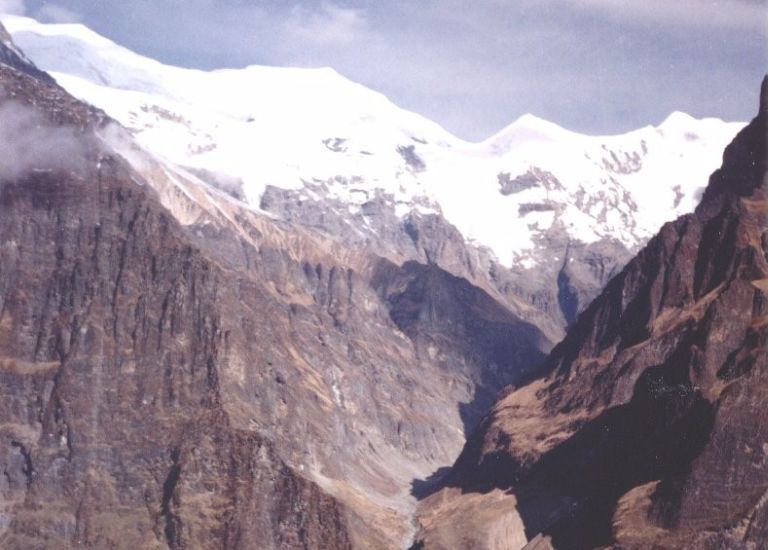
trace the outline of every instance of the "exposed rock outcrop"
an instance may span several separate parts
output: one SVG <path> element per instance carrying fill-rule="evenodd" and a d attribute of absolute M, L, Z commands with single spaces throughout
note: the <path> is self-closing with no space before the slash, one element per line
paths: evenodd
<path fill-rule="evenodd" d="M 765 501 L 768 490 L 766 431 L 763 403 L 768 391 L 768 178 L 766 174 L 767 97 L 765 81 L 759 114 L 725 151 L 721 168 L 713 174 L 702 202 L 694 213 L 667 224 L 587 308 L 546 361 L 542 375 L 506 392 L 470 439 L 440 491 L 421 503 L 421 545 L 425 548 L 518 548 L 530 540 L 529 548 L 759 548 L 768 538 Z"/>
<path fill-rule="evenodd" d="M 532 309 L 521 302 L 513 310 L 491 285 L 451 274 L 429 259 L 462 266 L 465 249 L 434 239 L 425 244 L 420 266 L 392 245 L 378 251 L 250 209 L 232 198 L 234 187 L 216 188 L 201 180 L 206 174 L 185 171 L 143 152 L 126 132 L 98 110 L 77 101 L 47 78 L 0 63 L 1 106 L 13 105 L 34 113 L 43 129 L 67 129 L 67 137 L 77 142 L 78 165 L 32 163 L 0 181 L 0 468 L 0 547 L 75 547 L 398 548 L 411 538 L 412 495 L 458 454 L 467 428 L 474 426 L 499 387 L 520 377 L 550 349 L 550 337 L 516 312 Z M 411 249 L 431 231 L 451 231 L 450 227 L 414 218 L 412 228 L 423 238 L 395 229 Z"/>
<path fill-rule="evenodd" d="M 482 288 L 514 312 L 558 341 L 572 320 L 666 221 L 695 208 L 718 155 L 743 124 L 712 119 L 697 120 L 682 113 L 671 114 L 662 124 L 615 136 L 585 136 L 527 114 L 482 143 L 467 143 L 420 116 L 397 107 L 382 96 L 327 69 L 320 70 L 253 66 L 242 70 L 205 72 L 167 66 L 136 54 L 81 26 L 53 26 L 14 16 L 6 20 L 12 34 L 38 66 L 54 72 L 71 94 L 97 105 L 130 130 L 135 141 L 176 168 L 181 167 L 254 209 L 261 208 L 291 224 L 389 259 L 394 249 L 399 264 L 427 259 Z M 429 231 L 410 231 L 420 225 Z M 411 243 L 408 234 L 420 235 Z"/>
<path fill-rule="evenodd" d="M 577 321 L 576 316 L 629 256 L 624 245 L 603 240 L 587 246 L 572 240 L 557 219 L 535 245 L 558 251 L 534 270 L 501 267 L 488 250 L 468 241 L 421 196 L 404 217 L 393 194 L 350 187 L 354 179 L 334 182 L 366 197 L 360 204 L 326 197 L 326 182 L 314 180 L 295 190 L 267 188 L 259 209 L 242 204 L 243 182 L 202 169 L 187 170 L 145 152 L 102 112 L 77 101 L 27 61 L 3 33 L 0 37 L 0 104 L 34 113 L 33 124 L 74 142 L 67 161 L 34 156 L 17 170 L 0 172 L 0 507 L 0 546 L 11 548 L 76 546 L 130 548 L 399 548 L 412 539 L 411 513 L 415 502 L 445 478 L 449 487 L 428 499 L 422 517 L 424 542 L 497 547 L 546 544 L 620 542 L 627 545 L 686 538 L 689 527 L 713 543 L 743 536 L 738 526 L 729 532 L 685 503 L 691 490 L 715 489 L 712 471 L 736 478 L 722 516 L 741 518 L 763 487 L 758 469 L 725 462 L 733 433 L 722 422 L 744 422 L 737 443 L 753 443 L 755 400 L 765 340 L 765 202 L 749 179 L 765 168 L 754 150 L 754 123 L 733 147 L 697 215 L 669 226 Z M 508 395 L 477 431 L 451 476 L 442 476 L 500 387 L 532 377 L 535 381 Z M 398 151 L 411 173 L 428 171 L 434 162 L 419 155 L 424 139 Z M 566 324 L 576 321 L 569 336 L 550 358 L 547 377 L 538 380 L 536 366 Z M 536 171 L 519 185 L 559 186 L 553 175 Z M 524 202 L 526 213 L 559 212 L 550 202 Z M 183 125 L 182 115 L 150 105 L 151 115 Z M 344 138 L 333 138 L 323 148 L 339 155 L 349 146 Z M 764 517 L 756 511 L 747 531 L 760 538 Z M 680 451 L 669 447 L 682 437 L 690 443 Z M 749 327 L 738 312 L 751 306 Z M 606 482 L 617 463 L 627 467 Z"/>
<path fill-rule="evenodd" d="M 74 100 L 49 81 L 0 64 L 0 82 L 14 101 L 41 114 L 52 127 L 73 126 L 84 141 L 84 171 L 33 170 L 0 186 L 0 410 L 0 545 L 4 548 L 58 548 L 65 546 L 101 548 L 255 548 L 350 548 L 343 506 L 285 465 L 267 439 L 235 425 L 222 402 L 221 369 L 227 361 L 228 335 L 221 322 L 224 272 L 189 245 L 180 226 L 159 205 L 152 191 L 135 183 L 137 176 L 123 161 L 97 146 L 93 131 L 104 121 L 102 114 Z"/>

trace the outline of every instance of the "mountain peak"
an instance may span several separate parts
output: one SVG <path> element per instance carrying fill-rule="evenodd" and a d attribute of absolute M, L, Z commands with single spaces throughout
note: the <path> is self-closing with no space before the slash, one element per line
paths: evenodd
<path fill-rule="evenodd" d="M 488 147 L 497 154 L 505 154 L 515 147 L 523 143 L 555 141 L 580 135 L 568 130 L 554 123 L 539 117 L 530 113 L 526 113 L 504 128 L 489 138 L 480 143 L 483 147 Z"/>
<path fill-rule="evenodd" d="M 538 377 L 505 392 L 471 437 L 452 471 L 444 479 L 444 488 L 421 503 L 422 530 L 418 536 L 424 547 L 440 546 L 431 541 L 471 541 L 478 548 L 493 547 L 492 534 L 502 532 L 520 548 L 734 548 L 760 547 L 768 537 L 768 508 L 764 497 L 768 481 L 761 459 L 752 452 L 768 439 L 762 403 L 768 383 L 768 235 L 765 222 L 766 150 L 766 85 L 764 80 L 760 114 L 730 143 L 697 210 L 665 225 L 588 306 L 544 362 Z"/>
<path fill-rule="evenodd" d="M 712 174 L 709 185 L 702 200 L 701 208 L 709 198 L 722 193 L 731 192 L 743 197 L 749 196 L 763 183 L 766 170 L 766 156 L 768 152 L 767 134 L 768 130 L 768 75 L 762 80 L 759 110 L 756 117 L 739 133 L 731 144 L 724 150 L 722 167 Z"/>
<path fill-rule="evenodd" d="M 696 119 L 687 113 L 680 111 L 672 111 L 662 122 L 659 126 L 659 128 L 664 128 L 689 127 L 691 123 L 696 122 Z"/>
<path fill-rule="evenodd" d="M 48 74 L 41 71 L 17 48 L 8 32 L 0 21 L 0 63 L 5 64 L 32 76 L 44 80 L 49 83 L 54 82 Z"/>
<path fill-rule="evenodd" d="M 80 23 L 41 23 L 31 17 L 12 15 L 3 15 L 2 19 L 12 34 L 21 31 L 25 31 L 48 36 L 67 36 L 76 37 L 80 40 L 87 42 L 93 45 L 119 47 L 115 42 L 96 32 L 84 24 Z"/>
<path fill-rule="evenodd" d="M 398 107 L 382 94 L 352 81 L 330 68 L 249 66 L 245 68 L 201 71 L 163 65 L 105 40 L 101 41 L 73 26 L 41 24 L 27 18 L 8 18 L 8 28 L 21 49 L 43 69 L 53 72 L 58 82 L 76 96 L 104 109 L 110 116 L 135 132 L 138 142 L 152 152 L 176 164 L 212 174 L 214 178 L 242 181 L 242 197 L 249 205 L 258 205 L 267 186 L 301 191 L 307 182 L 356 181 L 355 186 L 331 183 L 321 196 L 339 198 L 353 210 L 378 192 L 390 194 L 403 214 L 417 207 L 418 201 L 438 205 L 443 216 L 466 238 L 491 250 L 501 264 L 528 266 L 539 263 L 541 236 L 562 225 L 568 237 L 588 244 L 603 237 L 618 238 L 628 250 L 640 245 L 665 221 L 692 209 L 722 150 L 741 126 L 712 119 L 705 125 L 685 114 L 676 115 L 676 129 L 665 133 L 646 128 L 618 136 L 589 136 L 573 132 L 532 114 L 525 114 L 483 143 L 465 143 L 426 118 Z M 518 193 L 502 193 L 499 186 L 518 177 Z M 526 176 L 532 169 L 546 175 L 541 181 Z M 671 176 L 681 185 L 676 192 L 667 183 Z M 579 193 L 585 193 L 583 201 L 568 206 Z"/>

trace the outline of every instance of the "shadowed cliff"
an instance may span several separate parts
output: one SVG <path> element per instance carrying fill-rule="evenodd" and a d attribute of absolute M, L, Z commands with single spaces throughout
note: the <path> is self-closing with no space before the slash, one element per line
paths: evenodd
<path fill-rule="evenodd" d="M 748 548 L 768 540 L 766 498 L 768 487 L 766 438 L 768 429 L 762 406 L 768 390 L 768 181 L 766 177 L 766 143 L 768 108 L 768 79 L 763 82 L 759 114 L 725 150 L 722 167 L 714 173 L 697 211 L 666 225 L 586 309 L 544 363 L 542 374 L 506 391 L 469 440 L 441 490 L 421 503 L 421 543 L 424 548 L 445 548 L 466 545 L 478 548 L 518 548 L 530 541 L 530 548 Z"/>

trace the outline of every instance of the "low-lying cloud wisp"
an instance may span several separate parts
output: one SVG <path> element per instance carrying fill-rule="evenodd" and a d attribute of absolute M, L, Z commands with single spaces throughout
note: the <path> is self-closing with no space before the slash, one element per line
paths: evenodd
<path fill-rule="evenodd" d="M 81 138 L 72 127 L 53 126 L 45 120 L 41 115 L 31 108 L 14 101 L 6 101 L 0 105 L 0 179 L 11 179 L 16 178 L 31 170 L 81 171 L 85 165 L 85 148 Z"/>

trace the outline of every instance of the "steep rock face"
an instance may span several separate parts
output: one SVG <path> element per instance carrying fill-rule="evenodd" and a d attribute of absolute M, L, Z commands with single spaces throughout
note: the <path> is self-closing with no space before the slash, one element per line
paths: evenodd
<path fill-rule="evenodd" d="M 515 382 L 536 368 L 542 361 L 548 341 L 534 325 L 522 321 L 480 289 L 432 264 L 426 265 L 411 261 L 399 266 L 383 261 L 374 270 L 372 283 L 388 304 L 391 318 L 403 333 L 413 340 L 421 355 L 435 357 L 446 371 L 459 370 L 474 384 L 474 394 L 471 402 L 461 404 L 460 409 L 465 428 L 469 433 L 494 401 L 499 388 Z"/>
<path fill-rule="evenodd" d="M 227 333 L 222 327 L 222 271 L 188 244 L 179 225 L 157 203 L 152 192 L 135 184 L 136 176 L 125 163 L 97 147 L 92 132 L 102 121 L 102 114 L 74 100 L 48 81 L 0 64 L 0 82 L 17 109 L 34 109 L 52 129 L 68 125 L 83 141 L 83 161 L 75 172 L 45 165 L 4 181 L 0 187 L 0 448 L 0 545 L 6 548 L 60 548 L 64 546 L 99 548 L 254 548 L 349 548 L 344 508 L 309 481 L 297 475 L 278 457 L 271 443 L 256 433 L 236 427 L 222 403 L 220 373 L 227 356 Z"/>
<path fill-rule="evenodd" d="M 666 225 L 590 305 L 543 365 L 546 374 L 507 391 L 473 434 L 440 492 L 421 503 L 421 547 L 519 548 L 530 540 L 530 548 L 588 548 L 614 545 L 619 548 L 751 548 L 767 541 L 765 500 L 768 489 L 766 427 L 762 404 L 768 388 L 768 184 L 766 175 L 767 93 L 765 81 L 759 114 L 725 151 L 722 167 L 713 174 L 702 202 L 695 212 Z"/>
<path fill-rule="evenodd" d="M 397 258 L 399 263 L 410 261 L 434 265 L 483 289 L 517 316 L 535 325 L 553 341 L 561 340 L 564 330 L 632 256 L 630 250 L 619 241 L 607 239 L 588 244 L 572 239 L 562 226 L 555 224 L 536 240 L 536 246 L 549 252 L 533 267 L 506 267 L 488 250 L 467 241 L 458 230 L 439 214 L 415 210 L 404 216 L 396 215 L 397 205 L 392 197 L 382 192 L 373 196 L 352 214 L 348 204 L 327 197 L 329 189 L 322 182 L 309 186 L 312 192 L 268 187 L 260 203 L 261 208 L 294 226 L 299 226 L 312 233 L 319 233 L 388 258 Z"/>
<path fill-rule="evenodd" d="M 462 446 L 465 432 L 475 425 L 499 388 L 539 362 L 551 345 L 548 336 L 507 308 L 489 292 L 432 264 L 412 263 L 392 249 L 381 248 L 389 257 L 372 256 L 368 249 L 303 230 L 303 225 L 267 219 L 214 195 L 206 195 L 217 202 L 210 212 L 198 212 L 201 201 L 186 199 L 177 186 L 163 188 L 157 176 L 152 181 L 180 217 L 189 217 L 188 233 L 197 245 L 234 273 L 247 273 L 238 290 L 238 303 L 227 318 L 241 324 L 231 331 L 232 356 L 244 355 L 226 389 L 227 396 L 237 396 L 237 415 L 246 425 L 256 423 L 276 444 L 282 456 L 363 516 L 362 547 L 400 547 L 408 538 L 413 496 L 435 481 L 434 473 L 451 462 Z M 188 181 L 183 193 L 198 192 L 205 188 Z M 249 360 L 263 366 L 263 370 L 248 368 Z M 191 211 L 179 214 L 186 201 Z M 403 311 L 410 313 L 410 322 L 404 322 Z M 493 349 L 504 349 L 504 353 L 488 353 Z M 492 327 L 486 335 L 480 327 Z"/>
<path fill-rule="evenodd" d="M 100 111 L 82 104 L 48 81 L 0 63 L 1 113 L 22 113 L 24 137 L 36 153 L 10 173 L 0 169 L 0 372 L 6 397 L 0 410 L 3 505 L 0 522 L 2 546 L 180 547 L 303 548 L 399 548 L 412 537 L 411 514 L 415 493 L 433 480 L 433 473 L 451 462 L 497 389 L 529 368 L 551 347 L 550 338 L 512 309 L 490 285 L 460 278 L 435 265 L 416 265 L 396 247 L 381 247 L 379 255 L 332 235 L 246 208 L 233 197 L 237 190 L 211 187 L 198 176 L 148 154 Z M 66 143 L 76 142 L 70 160 L 44 154 Z M 426 220 L 413 220 L 420 232 L 451 230 Z M 433 252 L 445 259 L 462 250 L 449 244 Z M 402 324 L 402 310 L 417 312 L 412 322 Z M 454 340 L 441 335 L 455 324 Z M 401 237 L 413 247 L 413 237 L 403 231 Z M 519 351 L 508 342 L 516 334 Z"/>
<path fill-rule="evenodd" d="M 328 187 L 321 182 L 311 186 L 312 195 L 305 190 L 290 190 L 268 187 L 260 203 L 261 208 L 296 227 L 302 227 L 308 232 L 323 235 L 401 264 L 411 261 L 435 266 L 482 289 L 515 315 L 535 325 L 554 342 L 562 337 L 564 324 L 554 284 L 561 263 L 549 269 L 541 266 L 530 270 L 521 269 L 515 270 L 502 266 L 488 250 L 468 243 L 461 233 L 442 216 L 433 212 L 415 210 L 404 216 L 397 216 L 397 205 L 392 196 L 378 192 L 352 214 L 348 204 L 328 197 Z M 587 293 L 592 293 L 607 280 L 599 274 L 588 271 L 589 283 L 582 285 Z M 621 251 L 615 255 L 615 262 L 619 263 L 627 252 L 620 244 Z M 557 244 L 565 249 L 567 238 Z M 581 264 L 570 262 L 569 270 Z M 574 307 L 582 307 L 582 303 L 574 303 Z"/>

